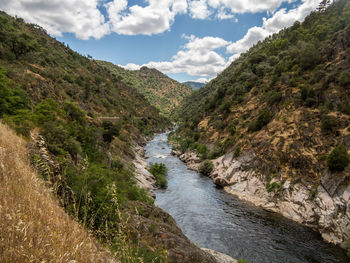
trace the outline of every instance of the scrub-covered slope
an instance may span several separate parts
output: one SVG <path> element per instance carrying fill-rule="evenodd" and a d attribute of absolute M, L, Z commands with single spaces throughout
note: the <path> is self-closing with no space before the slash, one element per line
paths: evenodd
<path fill-rule="evenodd" d="M 175 108 L 182 102 L 185 97 L 191 94 L 192 90 L 191 88 L 172 79 L 155 69 L 151 69 L 143 66 L 140 70 L 131 71 L 115 65 L 109 62 L 101 61 L 95 61 L 100 65 L 107 69 L 116 76 L 116 78 L 139 91 L 148 100 L 150 104 L 157 108 L 163 116 L 170 117 Z"/>
<path fill-rule="evenodd" d="M 106 253 L 106 263 L 111 254 L 117 259 L 123 262 L 216 262 L 214 259 L 189 242 L 170 216 L 153 205 L 153 200 L 144 189 L 139 188 L 136 182 L 134 162 L 136 151 L 150 135 L 169 127 L 170 123 L 134 89 L 128 86 L 95 62 L 74 52 L 68 47 L 52 38 L 41 28 L 36 25 L 24 23 L 23 19 L 11 17 L 1 11 L 0 16 L 0 118 L 14 129 L 26 139 L 30 162 L 52 194 L 67 213 L 85 228 L 100 242 L 109 249 L 111 253 L 104 252 L 100 256 L 98 251 L 99 245 L 93 245 L 93 240 L 88 237 L 84 231 L 80 234 L 77 224 L 61 211 L 56 211 L 62 218 L 62 224 L 72 225 L 56 229 L 57 217 L 52 212 L 54 207 L 47 203 L 48 194 L 43 193 L 42 197 L 32 194 L 35 186 L 30 181 L 35 179 L 29 169 L 18 171 L 22 167 L 9 165 L 18 157 L 10 150 L 16 147 L 17 141 L 12 135 L 1 139 L 7 144 L 0 149 L 3 155 L 0 164 L 0 169 L 11 176 L 1 177 L 1 186 L 12 193 L 1 197 L 1 223 L 7 224 L 10 228 L 1 233 L 1 239 L 16 234 L 18 238 L 7 240 L 4 248 L 0 246 L 0 250 L 15 254 L 23 248 L 25 259 L 19 258 L 13 261 L 50 261 L 50 257 L 57 261 L 67 253 L 79 262 L 98 261 Z M 80 241 L 78 246 L 68 248 L 61 240 L 72 246 Z M 84 259 L 96 251 L 96 258 Z M 80 235 L 75 241 L 74 234 Z M 40 182 L 39 191 L 44 186 Z M 63 257 L 62 262 L 70 261 Z M 33 214 L 27 210 L 33 208 Z M 92 252 L 83 252 L 90 248 Z M 23 254 L 13 255 L 19 257 Z"/>
<path fill-rule="evenodd" d="M 289 217 L 307 224 L 317 226 L 327 240 L 338 243 L 350 237 L 350 212 L 347 203 L 349 199 L 349 182 L 350 112 L 350 1 L 338 0 L 327 8 L 323 8 L 310 14 L 303 23 L 296 22 L 293 26 L 267 38 L 243 54 L 216 78 L 187 99 L 177 113 L 182 122 L 176 135 L 180 151 L 185 151 L 189 148 L 195 149 L 202 159 L 215 159 L 223 155 L 225 157 L 213 161 L 214 166 L 213 179 L 219 185 L 228 186 L 227 190 L 237 194 L 246 193 L 245 198 L 272 210 L 283 212 Z M 292 207 L 287 207 L 286 203 L 292 203 Z M 210 173 L 210 166 L 207 162 L 207 167 Z M 256 196 L 261 201 L 253 200 Z"/>

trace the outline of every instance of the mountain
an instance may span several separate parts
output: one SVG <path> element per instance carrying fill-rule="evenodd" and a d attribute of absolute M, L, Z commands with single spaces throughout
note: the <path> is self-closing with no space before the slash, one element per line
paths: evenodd
<path fill-rule="evenodd" d="M 7 243 L 1 242 L 0 250 L 6 252 L 4 261 L 22 262 L 23 258 L 44 261 L 68 261 L 75 259 L 85 262 L 112 262 L 111 257 L 124 262 L 191 262 L 194 257 L 199 262 L 215 262 L 214 258 L 202 251 L 187 239 L 170 216 L 154 205 L 154 200 L 145 189 L 139 187 L 135 162 L 136 157 L 140 159 L 140 147 L 156 132 L 163 131 L 171 127 L 171 123 L 139 93 L 94 61 L 75 52 L 65 45 L 52 38 L 40 26 L 25 23 L 21 18 L 8 16 L 5 12 L 0 12 L 0 147 L 1 192 L 0 197 L 1 236 Z M 139 74 L 147 79 L 149 69 L 142 69 Z M 9 131 L 6 124 L 15 130 L 23 139 Z M 165 77 L 152 71 L 157 77 L 153 82 Z M 168 80 L 170 88 L 176 86 L 175 82 Z M 89 256 L 98 250 L 95 256 Z"/>
<path fill-rule="evenodd" d="M 350 108 L 350 1 L 340 0 L 330 5 L 327 9 L 321 9 L 310 14 L 303 23 L 296 22 L 293 26 L 271 36 L 260 42 L 243 54 L 217 77 L 187 98 L 177 112 L 180 125 L 173 139 L 181 152 L 194 148 L 203 159 L 213 159 L 211 176 L 218 185 L 224 186 L 226 190 L 271 210 L 279 212 L 292 219 L 316 227 L 329 242 L 341 243 L 350 236 L 342 227 L 350 222 L 349 214 L 337 205 L 338 198 L 349 193 L 349 188 Z M 346 207 L 347 198 L 338 204 L 342 207 Z M 324 205 L 325 199 L 330 200 L 328 209 Z"/>
<path fill-rule="evenodd" d="M 204 86 L 206 84 L 204 83 L 192 81 L 189 81 L 181 83 L 189 87 L 190 87 L 195 90 L 197 90 Z"/>
<path fill-rule="evenodd" d="M 143 66 L 140 70 L 131 71 L 115 65 L 109 62 L 101 61 L 95 61 L 100 65 L 109 70 L 116 78 L 139 91 L 148 100 L 150 104 L 157 108 L 164 117 L 169 117 L 174 109 L 180 104 L 185 97 L 191 94 L 192 89 L 172 79 L 155 69 L 151 69 Z"/>

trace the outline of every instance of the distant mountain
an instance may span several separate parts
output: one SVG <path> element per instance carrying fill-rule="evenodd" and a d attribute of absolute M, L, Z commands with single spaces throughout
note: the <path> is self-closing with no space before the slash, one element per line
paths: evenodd
<path fill-rule="evenodd" d="M 182 84 L 172 79 L 155 69 L 152 69 L 145 67 L 135 71 L 127 70 L 121 67 L 105 61 L 95 61 L 100 65 L 107 69 L 118 78 L 117 79 L 134 88 L 146 98 L 150 104 L 158 109 L 162 116 L 169 117 L 174 109 L 181 103 L 184 98 L 193 92 L 192 88 Z"/>
<path fill-rule="evenodd" d="M 189 81 L 181 83 L 183 84 L 194 89 L 194 90 L 198 90 L 199 89 L 205 85 L 205 83 L 198 82 L 192 81 Z"/>

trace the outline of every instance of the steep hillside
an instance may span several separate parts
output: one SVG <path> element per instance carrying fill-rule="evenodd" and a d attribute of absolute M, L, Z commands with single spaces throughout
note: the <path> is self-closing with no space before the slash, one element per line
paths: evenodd
<path fill-rule="evenodd" d="M 181 83 L 189 87 L 190 87 L 195 90 L 197 90 L 204 86 L 206 84 L 199 82 L 191 81 L 189 81 Z"/>
<path fill-rule="evenodd" d="M 134 71 L 126 70 L 109 62 L 101 61 L 95 61 L 100 65 L 107 69 L 118 78 L 117 79 L 138 90 L 148 100 L 150 104 L 157 108 L 164 117 L 169 117 L 174 109 L 180 104 L 185 97 L 191 94 L 192 90 L 191 88 L 177 82 L 155 69 L 151 69 L 146 67 L 143 67 L 139 70 Z"/>
<path fill-rule="evenodd" d="M 325 239 L 338 244 L 350 237 L 350 211 L 346 204 L 348 200 L 350 173 L 348 152 L 350 147 L 350 2 L 345 0 L 339 0 L 327 8 L 311 13 L 303 23 L 296 22 L 293 26 L 269 37 L 256 45 L 234 62 L 215 79 L 189 97 L 177 113 L 182 122 L 173 140 L 177 141 L 179 149 L 183 152 L 189 148 L 195 150 L 204 159 L 213 159 L 214 169 L 211 175 L 215 183 L 227 187 L 227 191 L 232 192 L 267 208 L 280 212 L 293 219 L 319 228 Z M 334 201 L 326 203 L 326 197 Z M 298 197 L 292 196 L 298 192 Z M 305 195 L 300 193 L 305 190 Z"/>
<path fill-rule="evenodd" d="M 10 128 L 0 122 L 0 170 L 1 174 L 0 181 L 0 262 L 26 262 L 29 258 L 31 262 L 67 262 L 71 261 L 84 262 L 116 262 L 111 254 L 104 248 L 84 229 L 76 222 L 69 217 L 54 199 L 42 180 L 38 179 L 28 160 L 28 155 L 25 141 L 17 136 Z"/>
<path fill-rule="evenodd" d="M 10 17 L 1 11 L 0 16 L 0 118 L 14 129 L 26 139 L 31 164 L 62 207 L 100 242 L 107 247 L 116 258 L 123 262 L 215 262 L 215 259 L 190 243 L 169 215 L 154 206 L 154 201 L 145 190 L 138 187 L 135 175 L 134 159 L 136 155 L 136 147 L 140 147 L 151 134 L 170 128 L 170 123 L 135 90 L 119 80 L 95 62 L 74 52 L 68 47 L 47 35 L 44 30 L 36 25 L 26 24 L 22 19 Z M 17 199 L 3 200 L 0 217 L 8 217 L 3 223 L 15 227 L 9 232 L 1 232 L 12 236 L 12 231 L 20 231 L 18 239 L 9 239 L 6 248 L 0 246 L 1 250 L 17 252 L 18 246 L 28 246 L 32 255 L 27 261 L 38 256 L 42 262 L 41 253 L 58 253 L 63 256 L 71 251 L 66 244 L 58 244 L 58 240 L 68 240 L 70 247 L 78 240 L 83 242 L 84 234 L 76 240 L 72 237 L 64 237 L 68 233 L 73 235 L 78 227 L 72 222 L 71 231 L 67 228 L 56 228 L 57 218 L 52 215 L 53 206 L 38 197 L 43 203 L 33 215 L 38 220 L 32 226 L 22 226 L 23 223 L 31 222 L 31 217 L 22 219 L 27 212 L 22 206 L 38 205 L 36 200 L 27 200 L 35 189 L 25 189 L 33 185 L 29 182 L 25 181 L 12 187 Z M 3 150 L 6 158 L 0 162 L 0 169 L 6 169 L 6 173 L 12 172 L 22 176 L 27 171 L 17 171 L 19 166 L 7 167 L 16 159 L 10 157 L 12 148 L 16 142 L 9 131 L 9 138 L 1 138 L 6 143 Z M 79 262 L 85 262 L 84 258 L 97 251 L 96 260 L 99 256 L 97 249 L 100 245 L 93 246 L 88 239 L 75 248 L 75 253 L 85 253 Z M 19 239 L 24 234 L 37 235 L 45 244 Z M 63 215 L 59 210 L 57 214 L 63 217 L 61 223 L 71 224 L 67 215 Z M 45 231 L 41 237 L 36 231 Z M 7 188 L 7 181 L 0 186 Z M 83 252 L 90 247 L 92 252 Z M 32 174 L 28 174 L 26 178 L 32 178 Z M 10 178 L 15 182 L 20 178 Z M 45 225 L 50 222 L 53 228 Z M 111 254 L 107 253 L 106 261 Z M 5 181 L 9 178 L 0 178 Z"/>

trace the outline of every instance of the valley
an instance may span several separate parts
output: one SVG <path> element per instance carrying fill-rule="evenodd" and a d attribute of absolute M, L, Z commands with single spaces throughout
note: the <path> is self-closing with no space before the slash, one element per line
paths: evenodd
<path fill-rule="evenodd" d="M 224 67 L 218 62 L 197 76 L 215 76 L 205 84 L 198 81 L 177 81 L 168 76 L 181 75 L 180 62 L 185 60 L 188 72 L 200 72 L 202 64 L 196 62 L 194 48 L 198 49 L 201 57 L 212 61 L 220 56 L 212 50 L 231 47 L 232 42 L 218 38 L 182 34 L 183 48 L 168 61 L 151 62 L 144 65 L 123 66 L 77 53 L 67 44 L 57 40 L 42 27 L 0 10 L 0 262 L 84 262 L 161 263 L 264 263 L 348 262 L 350 257 L 350 2 L 346 0 L 324 1 L 303 20 L 272 34 L 243 51 Z M 172 73 L 167 75 L 149 65 L 153 65 Z M 204 44 L 214 49 L 205 53 Z M 193 55 L 182 60 L 186 52 Z M 146 34 L 145 45 L 151 34 Z"/>

